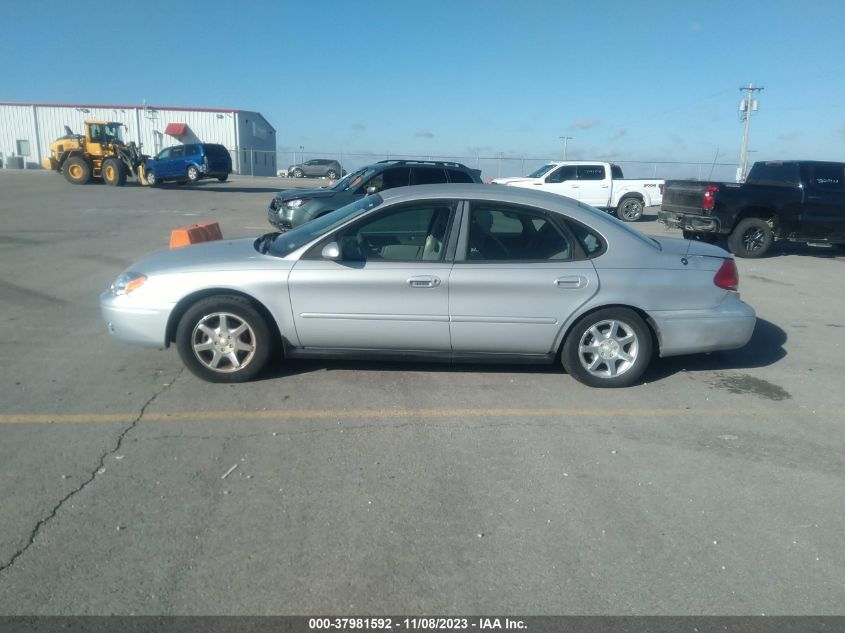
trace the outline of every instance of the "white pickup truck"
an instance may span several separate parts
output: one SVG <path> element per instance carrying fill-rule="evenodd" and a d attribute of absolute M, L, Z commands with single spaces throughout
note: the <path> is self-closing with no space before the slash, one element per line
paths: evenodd
<path fill-rule="evenodd" d="M 536 189 L 564 195 L 594 207 L 614 212 L 621 219 L 628 222 L 639 220 L 646 206 L 661 205 L 664 186 L 664 179 L 624 179 L 621 168 L 613 163 L 584 161 L 553 161 L 544 165 L 525 177 L 493 179 L 492 183 Z"/>

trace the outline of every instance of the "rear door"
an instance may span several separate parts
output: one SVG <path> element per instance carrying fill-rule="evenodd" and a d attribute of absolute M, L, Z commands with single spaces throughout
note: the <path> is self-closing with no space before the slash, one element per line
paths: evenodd
<path fill-rule="evenodd" d="M 577 165 L 578 193 L 578 200 L 592 206 L 600 208 L 608 207 L 611 189 L 610 188 L 611 180 L 605 166 L 601 164 L 593 165 Z"/>
<path fill-rule="evenodd" d="M 289 290 L 297 334 L 301 345 L 306 348 L 399 351 L 450 352 L 448 312 L 448 282 L 452 261 L 445 255 L 449 229 L 456 215 L 457 203 L 448 199 L 398 204 L 368 216 L 328 237 L 315 247 L 295 265 L 289 277 Z M 324 244 L 335 240 L 341 247 L 341 261 L 323 259 L 321 255 Z"/>
<path fill-rule="evenodd" d="M 840 163 L 810 163 L 803 168 L 808 177 L 804 177 L 805 187 L 805 201 L 802 226 L 799 232 L 808 237 L 837 240 L 845 239 L 845 166 Z"/>
<path fill-rule="evenodd" d="M 449 278 L 449 306 L 451 339 L 454 353 L 511 353 L 545 355 L 551 351 L 556 337 L 565 321 L 598 290 L 598 279 L 594 266 L 560 218 L 542 209 L 485 201 L 470 202 L 459 239 L 455 263 Z"/>

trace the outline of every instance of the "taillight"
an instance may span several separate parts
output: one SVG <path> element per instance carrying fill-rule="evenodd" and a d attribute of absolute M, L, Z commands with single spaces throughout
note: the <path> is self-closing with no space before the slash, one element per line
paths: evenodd
<path fill-rule="evenodd" d="M 713 280 L 715 285 L 720 288 L 727 290 L 737 291 L 739 282 L 738 271 L 734 260 L 731 258 L 725 260 L 715 275 Z"/>
<path fill-rule="evenodd" d="M 702 208 L 705 210 L 710 210 L 714 208 L 715 204 L 715 194 L 718 190 L 718 186 L 714 185 L 709 185 L 705 187 L 705 188 L 702 200 Z"/>

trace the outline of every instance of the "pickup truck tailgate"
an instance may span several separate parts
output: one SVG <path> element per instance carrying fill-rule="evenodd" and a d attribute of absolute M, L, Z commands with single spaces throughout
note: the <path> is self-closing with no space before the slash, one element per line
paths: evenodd
<path fill-rule="evenodd" d="M 703 195 L 707 186 L 715 183 L 702 182 L 698 181 L 674 181 L 670 180 L 666 182 L 661 206 L 663 210 L 679 213 L 700 213 L 702 208 L 702 201 Z"/>

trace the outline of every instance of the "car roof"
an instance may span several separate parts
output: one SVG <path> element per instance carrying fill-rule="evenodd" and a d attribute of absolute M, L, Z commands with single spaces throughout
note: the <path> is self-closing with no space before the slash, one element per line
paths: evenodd
<path fill-rule="evenodd" d="M 450 183 L 448 184 L 432 184 L 393 188 L 379 192 L 385 203 L 393 203 L 423 199 L 431 199 L 448 198 L 497 201 L 538 207 L 563 213 L 577 219 L 590 219 L 595 220 L 596 212 L 574 200 L 561 195 L 519 187 L 512 187 L 494 184 L 489 185 L 472 183 Z"/>

